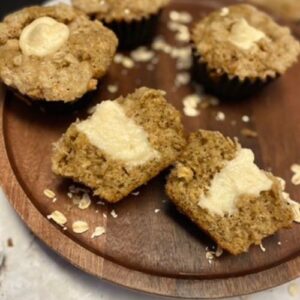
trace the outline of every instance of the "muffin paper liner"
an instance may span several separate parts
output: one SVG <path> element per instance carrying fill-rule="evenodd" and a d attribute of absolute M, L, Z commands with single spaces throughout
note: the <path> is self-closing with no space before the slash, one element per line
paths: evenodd
<path fill-rule="evenodd" d="M 223 100 L 233 101 L 242 100 L 250 97 L 256 94 L 260 90 L 275 80 L 278 76 L 274 78 L 268 76 L 265 80 L 258 78 L 255 80 L 246 79 L 242 81 L 237 77 L 231 78 L 226 74 L 217 74 L 208 68 L 207 63 L 201 61 L 201 57 L 193 47 L 193 64 L 192 71 L 194 80 L 202 84 L 207 91 L 208 92 L 215 95 Z"/>
<path fill-rule="evenodd" d="M 139 46 L 149 44 L 153 40 L 156 30 L 161 12 L 160 10 L 157 14 L 153 14 L 138 21 L 129 21 L 131 22 L 122 21 L 104 22 L 105 26 L 106 26 L 115 32 L 119 40 L 119 49 L 130 50 L 135 48 Z"/>

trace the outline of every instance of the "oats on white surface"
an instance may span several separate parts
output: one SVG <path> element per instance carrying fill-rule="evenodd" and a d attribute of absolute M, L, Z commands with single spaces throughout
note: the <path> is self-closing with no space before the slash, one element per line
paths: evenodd
<path fill-rule="evenodd" d="M 221 10 L 220 15 L 224 17 L 228 15 L 230 11 L 228 7 L 223 7 Z"/>
<path fill-rule="evenodd" d="M 117 92 L 119 88 L 118 85 L 114 84 L 115 85 L 112 84 L 107 86 L 107 90 L 111 93 L 116 93 Z"/>
<path fill-rule="evenodd" d="M 117 218 L 118 216 L 116 212 L 114 211 L 116 210 L 112 210 L 111 213 L 110 213 L 113 218 Z"/>
<path fill-rule="evenodd" d="M 63 226 L 67 223 L 67 219 L 64 214 L 59 211 L 58 212 L 57 210 L 53 212 L 49 215 L 46 217 L 50 220 L 52 220 L 56 223 L 61 226 Z"/>
<path fill-rule="evenodd" d="M 241 116 L 243 117 L 241 118 L 244 123 L 249 123 L 250 121 L 250 117 L 246 115 L 243 115 L 245 116 Z"/>
<path fill-rule="evenodd" d="M 266 248 L 264 247 L 262 243 L 259 245 L 261 250 L 263 251 L 261 252 L 266 252 Z"/>
<path fill-rule="evenodd" d="M 298 164 L 294 164 L 291 166 L 291 170 L 294 174 L 292 178 L 292 180 L 291 180 L 294 185 L 300 185 L 300 165 Z"/>
<path fill-rule="evenodd" d="M 225 114 L 223 112 L 219 111 L 216 116 L 216 120 L 219 121 L 224 121 L 226 118 Z"/>
<path fill-rule="evenodd" d="M 96 227 L 92 235 L 91 236 L 92 239 L 99 237 L 106 233 L 106 231 L 104 227 L 101 226 L 97 226 L 99 227 Z"/>
<path fill-rule="evenodd" d="M 53 191 L 49 189 L 45 189 L 43 192 L 44 195 L 49 198 L 52 199 L 56 197 L 56 195 Z"/>
<path fill-rule="evenodd" d="M 85 193 L 84 193 L 81 199 L 78 204 L 79 209 L 84 210 L 90 207 L 91 204 L 91 200 L 89 194 Z"/>
<path fill-rule="evenodd" d="M 169 15 L 169 17 L 172 21 L 176 22 L 183 23 L 187 24 L 192 22 L 193 18 L 191 14 L 187 12 L 183 11 L 178 11 L 172 10 Z"/>
<path fill-rule="evenodd" d="M 300 295 L 300 288 L 299 284 L 298 284 L 294 282 L 292 284 L 291 282 L 288 286 L 288 292 L 290 296 L 296 299 L 300 299 L 296 296 Z"/>
<path fill-rule="evenodd" d="M 134 61 L 139 62 L 148 62 L 152 60 L 154 58 L 155 54 L 154 52 L 146 47 L 140 47 L 135 50 L 131 52 L 131 57 Z"/>
<path fill-rule="evenodd" d="M 72 227 L 73 232 L 76 233 L 80 234 L 85 232 L 89 230 L 89 226 L 87 222 L 83 221 L 79 221 L 81 220 L 73 222 Z"/>

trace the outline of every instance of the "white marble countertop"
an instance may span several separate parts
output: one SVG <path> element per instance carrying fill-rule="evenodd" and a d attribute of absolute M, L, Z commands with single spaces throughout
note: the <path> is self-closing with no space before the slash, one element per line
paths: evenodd
<path fill-rule="evenodd" d="M 98 299 L 111 300 L 153 300 L 161 298 L 144 295 L 124 289 L 102 281 L 96 278 L 86 274 L 72 266 L 50 250 L 29 231 L 19 218 L 8 202 L 2 191 L 0 189 L 0 300 L 38 300 L 42 299 L 51 300 L 56 300 L 63 297 L 64 300 L 94 300 Z M 233 300 L 300 300 L 300 279 L 274 289 L 245 297 L 235 298 Z M 8 246 L 10 238 L 14 246 Z"/>

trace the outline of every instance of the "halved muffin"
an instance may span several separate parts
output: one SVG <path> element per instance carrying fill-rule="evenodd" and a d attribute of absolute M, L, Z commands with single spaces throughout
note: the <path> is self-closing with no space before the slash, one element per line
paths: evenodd
<path fill-rule="evenodd" d="M 273 234 L 281 228 L 290 227 L 293 221 L 294 215 L 284 193 L 280 180 L 271 174 L 261 170 L 254 164 L 254 155 L 251 150 L 243 148 L 237 141 L 224 137 L 221 133 L 200 130 L 191 135 L 187 146 L 179 158 L 169 177 L 166 188 L 168 195 L 180 211 L 186 215 L 213 238 L 220 247 L 235 255 L 248 251 L 249 247 L 253 244 L 259 245 L 263 238 Z"/>
<path fill-rule="evenodd" d="M 164 92 L 146 88 L 141 88 L 126 97 L 121 97 L 114 101 L 104 101 L 95 107 L 95 112 L 86 120 L 72 124 L 60 140 L 55 146 L 52 161 L 53 172 L 59 175 L 71 178 L 86 185 L 92 189 L 94 193 L 109 202 L 117 202 L 126 196 L 138 187 L 146 183 L 175 161 L 186 143 L 184 136 L 180 113 L 171 105 L 167 103 Z"/>
<path fill-rule="evenodd" d="M 0 79 L 8 86 L 32 100 L 38 100 L 72 102 L 78 100 L 89 91 L 95 90 L 99 79 L 105 75 L 111 63 L 118 44 L 115 34 L 97 21 L 90 21 L 83 13 L 64 4 L 55 6 L 47 7 L 34 6 L 26 8 L 7 16 L 0 25 Z"/>

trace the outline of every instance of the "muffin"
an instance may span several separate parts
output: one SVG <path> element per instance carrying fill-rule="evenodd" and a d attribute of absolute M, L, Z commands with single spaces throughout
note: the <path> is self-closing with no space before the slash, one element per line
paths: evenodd
<path fill-rule="evenodd" d="M 120 48 L 125 49 L 131 49 L 144 44 L 150 43 L 154 35 L 158 21 L 160 13 L 165 6 L 167 6 L 170 0 L 90 0 L 72 0 L 74 6 L 94 18 L 98 19 L 115 32 L 119 39 L 120 43 Z"/>
<path fill-rule="evenodd" d="M 183 127 L 180 114 L 172 105 L 168 104 L 162 91 L 145 88 L 141 88 L 126 97 L 121 97 L 114 101 L 104 101 L 95 107 L 93 114 L 86 120 L 72 124 L 55 146 L 52 161 L 52 169 L 55 174 L 70 178 L 91 188 L 96 195 L 109 202 L 117 202 L 154 177 L 167 167 L 174 163 L 186 143 L 183 132 Z"/>
<path fill-rule="evenodd" d="M 88 92 L 96 89 L 99 79 L 105 75 L 115 54 L 118 42 L 113 32 L 105 27 L 99 21 L 91 21 L 81 12 L 76 10 L 69 6 L 61 4 L 56 6 L 46 7 L 33 6 L 8 15 L 0 25 L 0 79 L 8 86 L 30 100 L 45 100 L 49 102 L 57 102 L 70 103 L 79 99 Z"/>
<path fill-rule="evenodd" d="M 244 148 L 235 140 L 225 137 L 221 133 L 200 130 L 190 136 L 187 147 L 180 156 L 168 179 L 166 189 L 170 198 L 181 212 L 190 218 L 194 223 L 211 236 L 219 246 L 232 254 L 237 255 L 247 251 L 252 244 L 259 245 L 265 237 L 273 234 L 281 228 L 290 227 L 294 218 L 293 212 L 288 203 L 287 195 L 283 190 L 280 180 L 272 175 L 259 169 L 254 162 L 254 155 L 252 151 Z"/>
<path fill-rule="evenodd" d="M 194 26 L 191 35 L 194 57 L 194 77 L 204 85 L 208 91 L 224 99 L 240 99 L 248 97 L 252 95 L 264 86 L 287 71 L 287 69 L 297 62 L 300 49 L 299 42 L 292 36 L 289 28 L 280 26 L 273 21 L 271 17 L 252 6 L 243 4 L 223 8 L 212 13 Z"/>
<path fill-rule="evenodd" d="M 299 22 L 300 20 L 300 1 L 298 0 L 271 0 L 273 1 L 267 0 L 249 0 L 254 4 L 256 4 L 266 8 L 272 12 L 277 16 L 290 21 L 295 22 Z"/>

